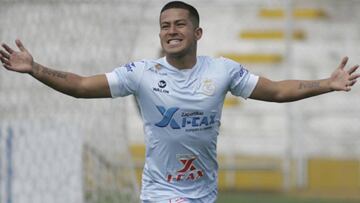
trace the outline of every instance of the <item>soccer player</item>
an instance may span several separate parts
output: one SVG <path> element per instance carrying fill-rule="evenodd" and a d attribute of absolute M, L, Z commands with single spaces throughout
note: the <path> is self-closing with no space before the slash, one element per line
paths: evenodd
<path fill-rule="evenodd" d="M 348 58 L 343 58 L 340 64 L 328 78 L 320 80 L 294 80 L 274 81 L 252 74 L 240 64 L 225 58 L 215 58 L 204 56 L 197 56 L 197 43 L 202 36 L 202 30 L 199 26 L 199 14 L 194 7 L 183 2 L 176 1 L 167 3 L 162 9 L 159 17 L 160 29 L 159 38 L 166 57 L 155 60 L 147 60 L 129 63 L 109 73 L 86 77 L 81 76 L 71 73 L 53 70 L 35 62 L 32 56 L 19 39 L 15 41 L 19 51 L 16 51 L 6 44 L 2 44 L 1 57 L 1 62 L 6 69 L 22 73 L 27 73 L 43 83 L 58 91 L 77 98 L 97 98 L 126 96 L 134 94 L 139 104 L 144 125 L 146 148 L 146 159 L 142 179 L 141 199 L 143 203 L 214 203 L 217 196 L 217 175 L 218 166 L 216 156 L 217 137 L 219 130 L 222 108 L 225 96 L 228 91 L 237 96 L 259 100 L 274 102 L 290 102 L 334 91 L 350 91 L 360 74 L 356 73 L 358 65 L 345 69 Z"/>

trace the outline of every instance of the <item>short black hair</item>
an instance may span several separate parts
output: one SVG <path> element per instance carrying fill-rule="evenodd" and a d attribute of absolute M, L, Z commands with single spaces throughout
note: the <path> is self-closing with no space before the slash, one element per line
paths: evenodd
<path fill-rule="evenodd" d="M 184 9 L 188 11 L 189 11 L 189 16 L 191 19 L 191 20 L 195 27 L 199 27 L 200 21 L 199 13 L 198 13 L 197 9 L 190 5 L 184 2 L 180 1 L 172 1 L 165 4 L 161 10 L 160 15 L 166 10 L 168 9 L 175 8 L 179 8 Z"/>

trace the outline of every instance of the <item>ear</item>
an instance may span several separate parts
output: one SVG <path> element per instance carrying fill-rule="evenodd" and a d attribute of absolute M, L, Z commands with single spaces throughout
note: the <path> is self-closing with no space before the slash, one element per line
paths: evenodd
<path fill-rule="evenodd" d="M 203 31 L 201 27 L 197 27 L 196 29 L 195 27 L 195 36 L 196 40 L 199 40 L 202 36 Z"/>

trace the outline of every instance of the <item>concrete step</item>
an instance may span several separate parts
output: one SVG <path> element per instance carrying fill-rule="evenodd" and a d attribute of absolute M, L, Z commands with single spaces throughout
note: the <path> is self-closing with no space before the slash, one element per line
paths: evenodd
<path fill-rule="evenodd" d="M 293 12 L 293 17 L 296 19 L 323 19 L 327 17 L 327 16 L 326 12 L 322 9 L 318 8 L 295 8 Z M 273 19 L 280 19 L 284 18 L 285 14 L 285 10 L 281 8 L 263 8 L 262 10 L 261 8 L 258 14 L 259 17 Z"/>
<path fill-rule="evenodd" d="M 239 37 L 242 39 L 251 40 L 284 40 L 286 36 L 286 33 L 282 30 L 244 30 L 239 33 Z M 296 40 L 303 40 L 306 38 L 306 34 L 304 31 L 300 30 L 295 30 L 292 35 L 293 39 Z"/>
<path fill-rule="evenodd" d="M 235 53 L 224 53 L 219 55 L 223 56 L 223 57 L 231 59 L 240 63 L 255 64 L 259 63 L 264 64 L 272 64 L 277 63 L 275 64 L 282 62 L 283 58 L 284 57 L 280 54 L 274 53 L 276 54 L 268 53 L 270 54 L 256 53 L 237 53 L 233 52 Z"/>

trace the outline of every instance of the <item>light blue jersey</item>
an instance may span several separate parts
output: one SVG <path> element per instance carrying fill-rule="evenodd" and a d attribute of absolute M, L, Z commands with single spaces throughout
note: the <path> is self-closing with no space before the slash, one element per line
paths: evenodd
<path fill-rule="evenodd" d="M 219 133 L 221 114 L 225 95 L 229 91 L 234 95 L 246 98 L 250 96 L 258 81 L 258 76 L 251 74 L 241 65 L 228 59 L 198 56 L 196 65 L 191 69 L 180 70 L 172 66 L 163 58 L 130 63 L 116 69 L 112 72 L 106 74 L 111 91 L 112 97 L 126 96 L 131 94 L 135 95 L 139 105 L 144 125 L 146 149 L 146 159 L 142 179 L 141 199 L 155 202 L 177 197 L 194 198 L 201 198 L 217 190 L 217 176 L 218 166 L 216 156 L 217 137 Z"/>

